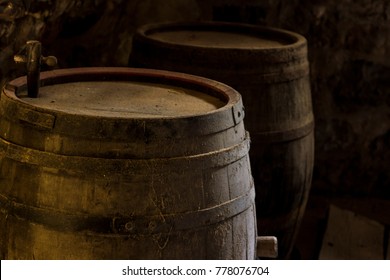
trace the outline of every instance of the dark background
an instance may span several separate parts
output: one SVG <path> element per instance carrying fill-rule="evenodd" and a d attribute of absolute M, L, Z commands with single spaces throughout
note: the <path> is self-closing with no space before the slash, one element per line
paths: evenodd
<path fill-rule="evenodd" d="M 376 220 L 386 225 L 390 224 L 390 40 L 390 0 L 265 0 L 249 1 L 229 0 L 87 0 L 83 1 L 71 0 L 14 0 L 11 7 L 8 1 L 0 1 L 0 73 L 1 83 L 24 74 L 22 66 L 15 65 L 12 58 L 28 40 L 35 39 L 42 41 L 44 55 L 54 55 L 59 59 L 59 68 L 95 66 L 126 66 L 131 48 L 132 36 L 137 27 L 147 23 L 176 20 L 211 20 L 230 21 L 277 27 L 303 34 L 308 40 L 311 77 L 311 85 L 316 126 L 316 142 L 314 176 L 307 211 L 297 243 L 296 258 L 317 258 L 329 204 L 334 203 Z"/>

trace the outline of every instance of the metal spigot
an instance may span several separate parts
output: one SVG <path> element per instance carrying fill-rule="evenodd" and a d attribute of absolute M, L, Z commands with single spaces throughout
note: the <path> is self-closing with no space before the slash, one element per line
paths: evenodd
<path fill-rule="evenodd" d="M 26 54 L 18 54 L 14 56 L 14 61 L 17 63 L 26 63 L 27 77 L 27 91 L 28 97 L 36 98 L 39 92 L 40 78 L 40 70 L 42 63 L 49 66 L 53 66 L 57 65 L 57 58 L 53 56 L 43 57 L 41 51 L 41 42 L 34 40 L 29 40 L 26 44 L 22 50 Z"/>

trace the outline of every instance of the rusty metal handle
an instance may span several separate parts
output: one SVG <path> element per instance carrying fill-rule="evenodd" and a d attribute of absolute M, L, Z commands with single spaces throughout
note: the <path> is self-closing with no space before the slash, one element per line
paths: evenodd
<path fill-rule="evenodd" d="M 273 236 L 260 236 L 256 238 L 257 257 L 276 258 L 278 255 L 278 245 L 277 238 Z"/>
<path fill-rule="evenodd" d="M 27 77 L 27 88 L 28 96 L 34 98 L 38 97 L 40 81 L 40 70 L 42 63 L 50 66 L 54 66 L 57 64 L 57 60 L 55 56 L 42 57 L 42 50 L 41 43 L 35 40 L 27 41 L 26 46 L 22 49 L 25 50 L 25 55 L 14 55 L 14 61 L 18 63 L 26 63 Z"/>
<path fill-rule="evenodd" d="M 38 96 L 39 86 L 40 75 L 41 57 L 41 43 L 37 41 L 28 41 L 26 49 L 27 59 L 26 63 L 27 65 L 27 78 L 28 96 L 36 98 Z"/>

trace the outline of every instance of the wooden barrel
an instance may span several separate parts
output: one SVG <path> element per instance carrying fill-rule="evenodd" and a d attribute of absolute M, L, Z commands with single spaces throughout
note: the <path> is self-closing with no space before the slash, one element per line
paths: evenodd
<path fill-rule="evenodd" d="M 251 144 L 250 157 L 256 192 L 256 202 L 258 231 L 260 235 L 275 235 L 278 239 L 280 258 L 288 258 L 304 212 L 311 183 L 314 157 L 314 145 L 313 130 L 314 126 L 309 76 L 309 66 L 307 56 L 307 42 L 301 35 L 284 30 L 243 24 L 215 22 L 195 22 L 193 23 L 168 23 L 147 25 L 139 28 L 135 34 L 129 64 L 136 67 L 156 68 L 189 73 L 214 79 L 232 86 L 242 95 L 246 113 L 245 124 L 251 136 Z"/>
<path fill-rule="evenodd" d="M 1 94 L 0 143 L 0 258 L 5 259 L 255 259 L 256 227 L 254 189 L 248 154 L 249 140 L 243 124 L 244 115 L 241 97 L 235 90 L 223 84 L 207 79 L 184 74 L 163 71 L 123 68 L 80 68 L 45 72 L 41 73 L 41 86 L 38 98 L 29 98 L 26 93 L 26 77 L 10 81 Z"/>

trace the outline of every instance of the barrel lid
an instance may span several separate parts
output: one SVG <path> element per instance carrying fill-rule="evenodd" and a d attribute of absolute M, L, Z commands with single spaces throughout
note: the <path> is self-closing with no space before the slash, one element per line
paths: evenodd
<path fill-rule="evenodd" d="M 89 117 L 100 117 L 130 119 L 157 119 L 168 118 L 175 119 L 212 114 L 216 111 L 223 111 L 241 102 L 241 97 L 238 92 L 226 85 L 212 80 L 182 73 L 149 69 L 139 69 L 120 67 L 97 67 L 93 68 L 78 68 L 41 72 L 39 96 L 35 99 L 27 96 L 27 77 L 21 77 L 12 81 L 6 85 L 3 94 L 14 103 L 22 107 L 26 106 L 34 110 L 55 113 L 78 115 Z M 3 103 L 7 102 L 4 98 Z"/>
<path fill-rule="evenodd" d="M 41 87 L 38 98 L 31 98 L 27 96 L 26 90 L 19 91 L 18 95 L 22 102 L 27 103 L 36 107 L 65 112 L 64 113 L 106 117 L 139 118 L 182 117 L 208 113 L 224 106 L 226 102 L 217 97 L 211 95 L 200 91 L 178 86 L 169 85 L 160 83 L 152 83 L 132 81 L 84 81 L 80 82 L 73 82 L 61 84 L 48 85 Z"/>
<path fill-rule="evenodd" d="M 223 48 L 263 48 L 282 47 L 280 46 L 291 44 L 291 40 L 286 40 L 286 38 L 279 38 L 267 36 L 259 36 L 256 34 L 248 34 L 235 32 L 207 30 L 162 30 L 164 31 L 151 33 L 149 34 L 150 38 L 167 42 L 192 46 Z"/>
<path fill-rule="evenodd" d="M 307 42 L 304 37 L 296 33 L 285 30 L 254 25 L 235 23 L 200 21 L 202 22 L 171 22 L 156 24 L 151 24 L 140 27 L 138 33 L 153 40 L 184 46 L 213 48 L 222 49 L 248 49 L 257 50 L 277 48 L 276 49 L 289 47 Z"/>
<path fill-rule="evenodd" d="M 118 67 L 94 67 L 66 69 L 42 72 L 40 76 L 40 91 L 37 98 L 27 98 L 26 86 L 27 82 L 26 77 L 20 77 L 8 83 L 3 90 L 0 100 L 0 138 L 12 143 L 34 149 L 66 155 L 78 155 L 98 157 L 137 158 L 172 157 L 205 153 L 240 143 L 245 137 L 243 122 L 244 110 L 240 94 L 231 87 L 216 81 L 192 75 L 161 70 Z"/>

